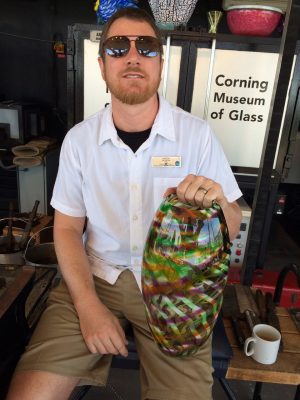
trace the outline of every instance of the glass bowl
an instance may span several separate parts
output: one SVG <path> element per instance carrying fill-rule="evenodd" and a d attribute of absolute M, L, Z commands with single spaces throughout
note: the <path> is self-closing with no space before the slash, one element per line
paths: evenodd
<path fill-rule="evenodd" d="M 231 33 L 238 35 L 259 36 L 267 36 L 271 35 L 278 25 L 283 13 L 281 9 L 268 6 L 252 5 L 240 5 L 238 6 L 232 6 L 227 8 L 226 11 L 227 24 Z"/>

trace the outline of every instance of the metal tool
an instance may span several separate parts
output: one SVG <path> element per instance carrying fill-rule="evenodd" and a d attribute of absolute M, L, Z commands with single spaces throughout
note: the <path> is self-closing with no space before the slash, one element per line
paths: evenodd
<path fill-rule="evenodd" d="M 7 241 L 7 250 L 8 252 L 13 251 L 14 245 L 13 226 L 12 227 L 13 211 L 13 203 L 11 200 L 9 203 L 9 215 L 8 222 Z"/>
<path fill-rule="evenodd" d="M 260 321 L 258 314 L 258 310 L 255 302 L 250 288 L 242 285 L 240 284 L 236 284 L 235 289 L 238 301 L 240 312 L 244 314 L 246 320 L 250 331 L 252 334 L 253 327 L 261 322 Z"/>
<path fill-rule="evenodd" d="M 266 323 L 273 326 L 277 329 L 280 330 L 280 327 L 279 320 L 276 313 L 275 303 L 273 302 L 273 298 L 272 293 L 268 292 L 265 294 L 266 314 Z"/>
<path fill-rule="evenodd" d="M 29 216 L 29 218 L 24 229 L 19 245 L 20 250 L 23 250 L 25 247 L 27 243 L 30 233 L 34 219 L 36 216 L 38 206 L 40 202 L 37 200 L 36 200 L 33 208 Z"/>
<path fill-rule="evenodd" d="M 230 319 L 232 324 L 234 333 L 237 341 L 240 348 L 243 349 L 245 340 L 245 337 L 241 328 L 239 320 L 241 315 L 237 299 L 235 290 L 233 285 L 228 284 L 224 289 L 223 300 L 222 311 L 223 309 L 223 316 Z"/>
<path fill-rule="evenodd" d="M 255 298 L 256 302 L 259 312 L 260 319 L 262 323 L 266 323 L 266 303 L 265 298 L 263 292 L 259 289 L 257 289 L 255 293 Z"/>
<path fill-rule="evenodd" d="M 272 293 L 268 292 L 265 295 L 265 299 L 266 319 L 266 323 L 272 326 L 278 330 L 281 334 L 281 330 L 279 321 L 278 317 L 276 313 L 276 307 L 274 302 L 273 301 L 273 297 Z M 279 351 L 283 351 L 283 342 L 281 338 L 280 344 Z"/>
<path fill-rule="evenodd" d="M 257 317 L 255 313 L 252 310 L 246 309 L 244 312 L 245 317 L 250 331 L 252 334 L 253 328 L 257 323 Z"/>
<path fill-rule="evenodd" d="M 298 330 L 300 333 L 300 308 L 289 308 L 288 310 Z"/>
<path fill-rule="evenodd" d="M 260 323 L 259 315 L 259 311 L 255 301 L 251 290 L 250 287 L 239 284 L 236 284 L 235 287 L 237 297 L 240 310 L 241 314 L 245 312 L 245 310 L 250 310 L 255 314 L 256 318 L 256 324 Z"/>

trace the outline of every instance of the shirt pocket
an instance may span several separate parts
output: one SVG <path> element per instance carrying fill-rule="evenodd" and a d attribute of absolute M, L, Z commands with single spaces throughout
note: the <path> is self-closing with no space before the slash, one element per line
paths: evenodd
<path fill-rule="evenodd" d="M 177 187 L 180 182 L 184 179 L 184 177 L 180 177 L 164 178 L 156 177 L 155 179 L 154 177 L 153 188 L 154 188 L 153 192 L 153 196 L 154 210 L 157 210 L 159 206 L 163 199 L 164 194 L 168 188 Z"/>

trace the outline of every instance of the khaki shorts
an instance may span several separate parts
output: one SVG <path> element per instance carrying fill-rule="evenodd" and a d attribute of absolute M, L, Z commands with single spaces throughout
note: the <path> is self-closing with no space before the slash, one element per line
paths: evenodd
<path fill-rule="evenodd" d="M 124 271 L 119 277 L 116 283 L 112 285 L 96 277 L 94 279 L 97 292 L 101 300 L 119 319 L 124 328 L 128 321 L 132 324 L 141 367 L 141 376 L 142 399 L 177 400 L 211 400 L 211 391 L 213 382 L 211 356 L 211 338 L 202 346 L 197 354 L 189 357 L 179 358 L 168 356 L 162 353 L 152 339 L 146 320 L 142 296 L 133 274 L 129 271 Z M 48 306 L 44 312 L 27 348 L 17 367 L 17 371 L 40 370 L 80 378 L 80 384 L 89 384 L 101 386 L 106 384 L 111 362 L 111 356 L 90 353 L 82 337 L 77 314 L 65 284 L 61 282 L 51 293 L 49 297 Z"/>

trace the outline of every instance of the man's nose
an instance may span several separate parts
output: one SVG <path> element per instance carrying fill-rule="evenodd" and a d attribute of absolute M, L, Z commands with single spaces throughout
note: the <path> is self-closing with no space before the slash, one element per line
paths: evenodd
<path fill-rule="evenodd" d="M 129 51 L 127 55 L 127 62 L 130 63 L 139 63 L 139 60 L 140 56 L 136 48 L 136 44 L 135 40 L 131 40 L 130 43 L 130 47 Z"/>

